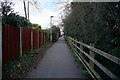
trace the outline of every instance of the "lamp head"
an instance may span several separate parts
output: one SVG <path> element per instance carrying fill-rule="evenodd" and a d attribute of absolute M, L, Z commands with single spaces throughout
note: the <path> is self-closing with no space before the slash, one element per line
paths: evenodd
<path fill-rule="evenodd" d="M 52 19 L 54 16 L 51 16 Z"/>

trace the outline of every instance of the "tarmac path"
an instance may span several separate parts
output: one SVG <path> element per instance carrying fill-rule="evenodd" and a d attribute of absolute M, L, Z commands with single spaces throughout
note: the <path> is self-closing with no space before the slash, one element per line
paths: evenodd
<path fill-rule="evenodd" d="M 31 70 L 26 77 L 27 78 L 84 78 L 86 77 L 82 74 L 82 70 L 79 68 L 77 66 L 72 55 L 71 54 L 70 50 L 63 37 L 62 37 L 56 42 L 55 42 L 53 46 L 46 51 L 46 53 L 43 58 L 38 64 L 36 68 L 36 69 Z"/>

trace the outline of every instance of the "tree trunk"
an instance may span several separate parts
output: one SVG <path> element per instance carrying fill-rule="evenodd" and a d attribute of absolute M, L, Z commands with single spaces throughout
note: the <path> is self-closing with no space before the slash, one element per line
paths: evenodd
<path fill-rule="evenodd" d="M 29 0 L 28 2 L 28 21 L 29 19 Z"/>
<path fill-rule="evenodd" d="M 27 18 L 26 6 L 25 1 L 25 0 L 23 0 L 24 7 L 25 17 Z"/>

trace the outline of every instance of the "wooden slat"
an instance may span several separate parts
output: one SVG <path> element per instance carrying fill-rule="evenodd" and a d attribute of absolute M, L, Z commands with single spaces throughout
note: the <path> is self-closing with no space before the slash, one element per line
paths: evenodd
<path fill-rule="evenodd" d="M 87 70 L 93 79 L 95 79 L 95 77 L 94 76 L 86 65 L 82 60 L 80 57 L 77 56 L 79 55 L 76 55 L 76 52 L 74 50 L 70 40 L 68 40 L 69 43 L 71 47 L 75 54 L 78 58 L 79 59 Z"/>
<path fill-rule="evenodd" d="M 84 58 L 79 55 L 75 53 L 78 58 L 83 60 L 84 61 L 84 65 L 85 63 L 89 69 L 92 73 L 92 74 L 96 75 L 95 76 L 98 80 L 102 80 L 102 79 L 99 75 L 88 63 Z"/>
<path fill-rule="evenodd" d="M 71 37 L 67 37 L 78 43 L 82 45 L 95 52 L 108 59 L 119 65 L 120 65 L 120 59 L 117 57 L 111 55 L 107 53 L 95 48 L 83 43 L 73 39 Z"/>
<path fill-rule="evenodd" d="M 118 77 L 116 76 L 110 71 L 97 61 L 86 53 L 86 52 L 82 50 L 72 42 L 73 45 L 83 53 L 92 61 L 105 73 L 111 78 L 117 78 L 118 80 Z"/>
<path fill-rule="evenodd" d="M 79 53 L 76 49 L 72 49 L 75 50 L 74 52 L 75 52 L 75 54 L 89 72 L 92 77 L 95 78 L 93 75 L 94 74 L 98 80 L 101 80 L 102 78 L 100 76 L 88 63 Z M 73 48 L 73 47 L 71 46 Z M 87 68 L 87 67 L 89 67 Z M 89 70 L 89 69 L 91 69 Z M 91 72 L 93 72 L 91 73 Z M 94 73 L 92 74 L 92 73 Z M 71 44 L 71 43 L 70 43 Z"/>

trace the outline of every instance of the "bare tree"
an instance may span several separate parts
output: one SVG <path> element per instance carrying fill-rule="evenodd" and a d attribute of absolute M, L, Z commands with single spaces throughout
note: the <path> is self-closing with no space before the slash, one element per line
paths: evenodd
<path fill-rule="evenodd" d="M 25 0 L 23 0 L 24 8 L 25 16 L 27 19 L 27 15 L 26 6 Z"/>
<path fill-rule="evenodd" d="M 24 0 L 23 0 L 24 8 L 25 16 L 29 21 L 30 9 L 30 4 L 36 8 L 37 9 L 39 9 L 37 5 L 39 2 L 38 2 L 34 0 L 31 1 L 29 0 L 27 2 Z"/>

